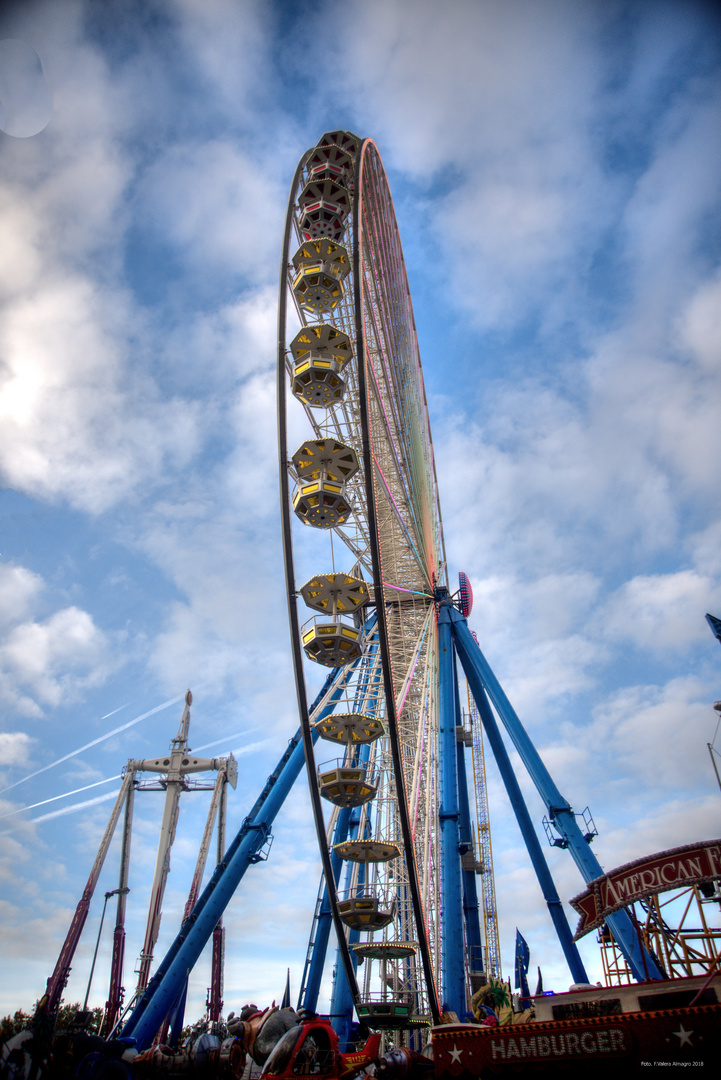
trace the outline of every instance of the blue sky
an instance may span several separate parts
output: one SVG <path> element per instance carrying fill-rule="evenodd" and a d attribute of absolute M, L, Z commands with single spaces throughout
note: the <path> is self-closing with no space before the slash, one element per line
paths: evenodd
<path fill-rule="evenodd" d="M 117 780 L 33 809 L 21 809 L 118 775 L 125 760 L 158 753 L 176 732 L 184 690 L 194 690 L 191 744 L 235 751 L 241 769 L 228 823 L 236 830 L 296 727 L 277 504 L 274 357 L 278 264 L 287 192 L 297 159 L 326 130 L 341 127 L 375 139 L 388 171 L 406 255 L 426 379 L 451 575 L 468 572 L 476 595 L 471 625 L 562 791 L 578 811 L 589 805 L 599 829 L 596 852 L 607 869 L 652 851 L 719 835 L 719 795 L 706 746 L 715 736 L 714 699 L 721 697 L 721 655 L 703 614 L 721 614 L 719 471 L 721 455 L 721 24 L 711 3 L 530 0 L 304 3 L 178 0 L 92 4 L 55 1 L 4 6 L 0 29 L 0 185 L 0 366 L 0 874 L 1 1011 L 32 1005 L 50 974 L 104 828 Z M 281 996 L 288 964 L 297 988 L 318 878 L 308 798 L 299 785 L 276 825 L 271 859 L 252 871 L 227 913 L 226 1009 Z M 503 959 L 510 974 L 517 925 L 550 987 L 565 989 L 569 979 L 498 779 L 488 768 Z M 126 987 L 140 948 L 161 807 L 157 795 L 139 796 L 131 888 Z M 171 940 L 184 904 L 207 804 L 200 794 L 184 798 L 157 956 Z M 67 991 L 83 997 L 101 905 L 95 902 Z M 582 888 L 566 853 L 548 851 L 560 893 L 567 900 Z M 210 964 L 202 960 L 192 985 L 191 1014 L 201 1013 Z M 104 1002 L 109 962 L 100 959 L 93 993 Z M 32 48 L 41 60 L 47 90 L 32 84 Z M 96 895 L 117 884 L 112 852 Z M 532 815 L 540 827 L 543 807 L 524 780 Z M 601 978 L 593 941 L 583 947 L 589 968 Z"/>

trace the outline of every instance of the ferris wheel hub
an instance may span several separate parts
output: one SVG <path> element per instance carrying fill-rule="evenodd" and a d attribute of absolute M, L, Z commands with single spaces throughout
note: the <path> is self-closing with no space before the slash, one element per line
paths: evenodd
<path fill-rule="evenodd" d="M 470 580 L 462 570 L 459 574 L 460 598 L 461 610 L 463 617 L 467 619 L 471 613 L 473 605 L 473 592 Z"/>

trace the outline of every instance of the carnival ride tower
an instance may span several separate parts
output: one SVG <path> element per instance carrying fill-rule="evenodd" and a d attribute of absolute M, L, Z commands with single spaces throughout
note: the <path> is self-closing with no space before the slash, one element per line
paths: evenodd
<path fill-rule="evenodd" d="M 170 857 L 178 820 L 180 793 L 191 790 L 212 790 L 211 801 L 183 919 L 187 920 L 197 900 L 217 817 L 217 861 L 221 862 L 225 849 L 225 829 L 228 782 L 234 789 L 237 783 L 237 764 L 234 757 L 206 759 L 193 754 L 189 745 L 192 694 L 188 689 L 177 734 L 171 741 L 170 751 L 155 758 L 128 761 L 123 771 L 123 780 L 86 885 L 47 987 L 46 1009 L 52 1016 L 57 1011 L 89 910 L 93 895 L 121 814 L 124 818 L 121 845 L 118 888 L 106 894 L 106 900 L 117 895 L 117 906 L 112 955 L 109 993 L 102 1026 L 103 1035 L 109 1035 L 116 1026 L 124 1001 L 123 975 L 126 937 L 125 930 L 126 906 L 129 887 L 135 794 L 139 790 L 157 790 L 166 792 L 144 940 L 138 968 L 138 984 L 130 1004 L 143 994 L 148 981 L 162 916 L 162 903 L 170 867 Z M 223 926 L 220 918 L 213 932 L 213 953 L 209 1008 L 211 1019 L 218 1019 L 222 1008 L 223 958 Z M 217 774 L 214 783 L 189 779 L 190 775 L 213 771 Z M 177 999 L 180 1005 L 177 1017 L 182 1026 L 183 996 L 179 988 Z M 144 773 L 157 773 L 156 781 L 144 781 L 138 776 Z"/>

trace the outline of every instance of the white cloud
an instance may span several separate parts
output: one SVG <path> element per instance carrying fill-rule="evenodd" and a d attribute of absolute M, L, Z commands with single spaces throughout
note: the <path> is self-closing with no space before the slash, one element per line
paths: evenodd
<path fill-rule="evenodd" d="M 605 633 L 612 639 L 633 643 L 637 647 L 650 651 L 687 648 L 693 643 L 706 638 L 709 631 L 703 615 L 708 611 L 715 611 L 721 602 L 721 584 L 692 570 L 683 570 L 672 574 L 639 576 L 633 578 L 610 596 L 605 605 L 602 616 Z"/>
<path fill-rule="evenodd" d="M 610 696 L 595 709 L 592 728 L 585 735 L 602 748 L 612 772 L 630 782 L 634 798 L 642 801 L 657 798 L 662 792 L 699 792 L 704 776 L 708 787 L 712 779 L 706 744 L 710 736 L 714 717 L 705 682 L 693 676 L 671 678 L 664 686 L 628 686 Z"/>
<path fill-rule="evenodd" d="M 13 199 L 13 192 L 9 185 L 1 185 L 2 207 L 0 211 L 0 225 L 5 240 L 0 251 L 0 288 L 4 295 L 19 291 L 29 286 L 35 279 L 41 266 L 41 255 L 39 242 L 40 222 L 29 206 L 23 205 L 17 197 Z"/>
<path fill-rule="evenodd" d="M 36 740 L 25 732 L 13 731 L 6 732 L 0 732 L 0 763 L 3 767 L 27 765 L 31 748 Z"/>
<path fill-rule="evenodd" d="M 144 482 L 158 478 L 167 460 L 186 461 L 196 444 L 196 406 L 175 400 L 160 402 L 156 388 L 146 376 L 131 377 L 127 363 L 129 344 L 119 324 L 123 311 L 130 317 L 126 296 L 105 294 L 87 280 L 70 275 L 64 280 L 47 280 L 42 288 L 15 304 L 6 315 L 0 335 L 0 356 L 6 372 L 0 390 L 0 463 L 9 484 L 19 490 L 51 499 L 60 497 L 94 513 L 103 510 Z"/>
<path fill-rule="evenodd" d="M 91 614 L 75 606 L 62 608 L 43 618 L 32 618 L 43 601 L 47 605 L 45 581 L 22 566 L 0 565 L 0 599 L 3 634 L 0 640 L 0 671 L 2 675 L 1 693 L 11 711 L 15 708 L 20 716 L 41 717 L 45 706 L 57 706 L 62 699 L 74 700 L 82 689 L 102 684 L 114 663 L 111 659 L 108 638 L 95 624 Z M 21 760 L 34 740 L 8 731 L 3 737 L 7 752 Z"/>
<path fill-rule="evenodd" d="M 701 531 L 689 537 L 688 545 L 695 563 L 700 573 L 721 578 L 721 520 L 717 520 Z"/>
<path fill-rule="evenodd" d="M 90 615 L 76 607 L 70 607 L 55 613 L 42 622 L 25 622 L 13 627 L 0 648 L 0 664 L 13 681 L 32 695 L 40 705 L 57 705 L 62 697 L 73 698 L 81 688 L 102 683 L 108 673 L 108 643 L 106 637 L 95 625 Z"/>
<path fill-rule="evenodd" d="M 229 115 L 234 116 L 256 105 L 259 98 L 265 95 L 269 83 L 268 72 L 273 62 L 262 0 L 246 0 L 240 5 L 233 0 L 171 0 L 178 18 L 177 29 L 187 57 L 208 85 L 212 87 L 215 104 L 222 102 Z"/>
<path fill-rule="evenodd" d="M 701 284 L 683 312 L 679 317 L 678 334 L 681 345 L 687 347 L 698 362 L 712 371 L 717 370 L 721 363 L 721 274 Z"/>
<path fill-rule="evenodd" d="M 609 870 L 645 855 L 701 840 L 714 839 L 719 836 L 718 823 L 718 791 L 709 795 L 683 799 L 673 797 L 658 807 L 649 815 L 635 817 L 632 823 L 619 821 L 604 834 L 605 847 L 613 854 L 613 862 L 607 861 L 604 868 Z"/>
<path fill-rule="evenodd" d="M 44 584 L 41 577 L 21 566 L 5 564 L 0 564 L 0 623 L 7 625 L 22 619 L 29 610 L 41 591 Z"/>
<path fill-rule="evenodd" d="M 282 225 L 284 200 L 282 189 L 263 161 L 253 159 L 236 143 L 226 138 L 171 147 L 149 167 L 141 182 L 139 216 L 146 229 L 160 232 L 164 239 L 182 248 L 183 257 L 189 268 L 212 273 L 214 278 L 235 274 L 247 274 L 254 285 L 265 284 L 266 268 L 272 266 Z"/>

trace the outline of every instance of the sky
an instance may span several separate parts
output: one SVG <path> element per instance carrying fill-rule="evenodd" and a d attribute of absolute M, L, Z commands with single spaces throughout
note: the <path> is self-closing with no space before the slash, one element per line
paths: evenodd
<path fill-rule="evenodd" d="M 589 806 L 599 832 L 593 846 L 605 870 L 652 852 L 721 835 L 721 797 L 707 747 L 716 738 L 721 652 L 703 616 L 721 613 L 721 22 L 717 6 L 690 0 L 370 0 L 275 2 L 271 0 L 27 0 L 0 13 L 0 810 L 0 1014 L 32 1006 L 50 975 L 93 862 L 126 761 L 164 753 L 179 724 L 185 690 L 194 691 L 190 745 L 238 757 L 239 782 L 230 799 L 228 830 L 234 835 L 297 726 L 280 537 L 274 371 L 278 272 L 285 205 L 297 159 L 328 130 L 343 128 L 374 139 L 388 171 L 406 257 L 426 382 L 451 582 L 465 570 L 476 594 L 470 625 L 560 789 L 578 812 Z M 225 1011 L 282 997 L 287 966 L 297 993 L 320 868 L 305 785 L 297 784 L 276 822 L 270 858 L 251 869 L 227 911 Z M 503 971 L 511 976 L 517 926 L 548 989 L 567 990 L 570 979 L 495 767 L 488 762 L 488 781 Z M 130 881 L 126 988 L 141 948 L 162 800 L 151 792 L 138 795 Z M 184 795 L 156 957 L 162 957 L 178 927 L 207 810 L 207 792 Z M 117 886 L 117 841 L 103 869 L 65 999 L 83 1000 L 105 892 Z M 567 901 L 584 886 L 567 852 L 546 848 L 559 893 Z M 112 918 L 107 918 L 90 1001 L 106 1000 Z M 206 954 L 193 973 L 188 1016 L 201 1016 L 211 968 Z M 538 834 L 545 809 L 512 753 Z M 581 949 L 594 982 L 602 973 L 592 934 Z"/>

